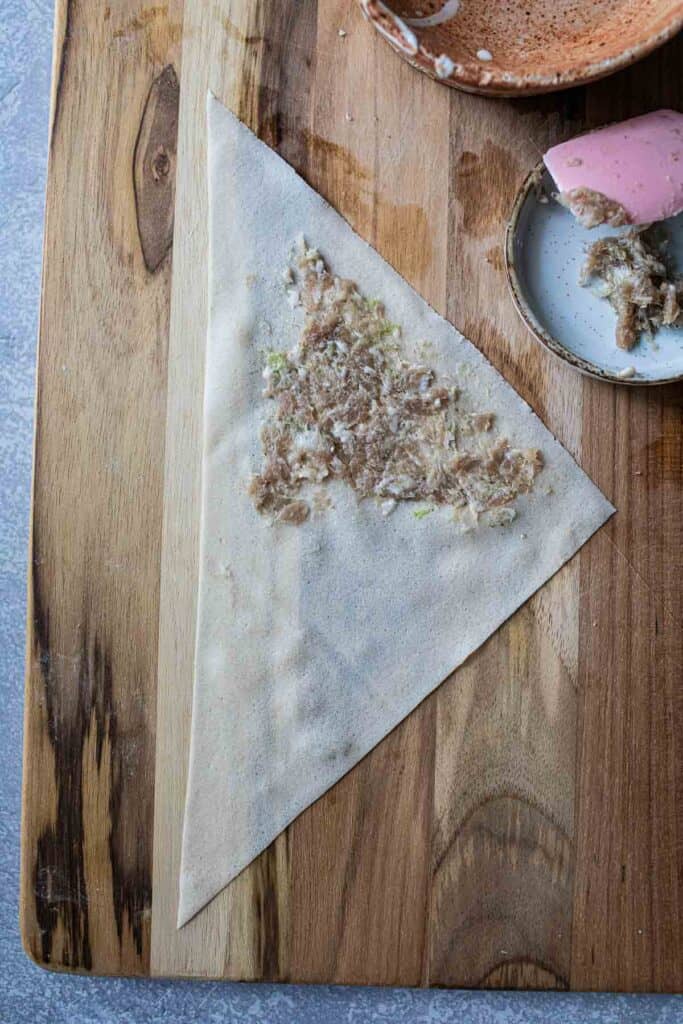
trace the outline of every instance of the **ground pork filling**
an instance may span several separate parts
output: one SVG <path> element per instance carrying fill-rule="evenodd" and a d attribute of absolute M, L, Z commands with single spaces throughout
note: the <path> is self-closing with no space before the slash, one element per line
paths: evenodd
<path fill-rule="evenodd" d="M 519 450 L 494 433 L 494 414 L 464 411 L 455 379 L 439 378 L 428 366 L 408 361 L 401 355 L 400 328 L 387 320 L 381 301 L 364 299 L 353 282 L 333 276 L 316 251 L 299 242 L 292 265 L 284 273 L 291 304 L 303 306 L 305 321 L 299 341 L 290 352 L 271 351 L 266 361 L 264 396 L 272 402 L 272 411 L 261 432 L 263 463 L 260 472 L 251 479 L 250 493 L 257 510 L 273 521 L 301 525 L 311 513 L 330 506 L 323 489 L 332 479 L 346 482 L 361 499 L 376 499 L 383 514 L 389 515 L 399 502 L 420 503 L 413 512 L 419 519 L 438 506 L 450 506 L 474 522 L 485 512 L 490 524 L 505 523 L 515 517 L 511 505 L 518 495 L 529 491 L 543 463 L 539 450 Z"/>
<path fill-rule="evenodd" d="M 630 230 L 623 235 L 600 238 L 590 246 L 580 279 L 581 284 L 586 285 L 597 282 L 600 295 L 608 300 L 617 314 L 616 343 L 620 349 L 630 350 L 644 333 L 652 336 L 660 326 L 683 325 L 683 279 L 673 274 L 667 260 L 664 241 L 655 229 Z"/>
<path fill-rule="evenodd" d="M 617 202 L 597 191 L 583 187 L 579 187 L 566 192 L 560 192 L 556 197 L 558 202 L 572 212 L 581 225 L 589 229 L 602 224 L 608 224 L 614 227 L 630 224 L 631 220 L 626 210 Z"/>

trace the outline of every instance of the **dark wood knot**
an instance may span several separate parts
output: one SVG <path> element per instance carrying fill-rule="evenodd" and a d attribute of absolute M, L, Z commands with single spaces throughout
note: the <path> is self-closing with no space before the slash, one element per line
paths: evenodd
<path fill-rule="evenodd" d="M 158 150 L 152 159 L 151 164 L 153 176 L 156 182 L 167 176 L 171 168 L 171 160 L 169 154 L 164 146 L 160 146 Z"/>
<path fill-rule="evenodd" d="M 179 82 L 173 66 L 169 64 L 152 83 L 144 107 L 134 153 L 133 174 L 138 228 L 144 263 L 150 273 L 156 272 L 163 262 L 172 245 L 173 236 L 179 96 Z"/>

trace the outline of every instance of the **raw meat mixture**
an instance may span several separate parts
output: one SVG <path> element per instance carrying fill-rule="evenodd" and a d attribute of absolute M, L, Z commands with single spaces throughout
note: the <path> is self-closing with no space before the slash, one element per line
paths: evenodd
<path fill-rule="evenodd" d="M 579 281 L 584 285 L 599 281 L 600 294 L 609 301 L 617 314 L 616 343 L 620 349 L 630 350 L 644 333 L 652 336 L 660 326 L 683 325 L 683 278 L 676 276 L 668 265 L 664 242 L 654 229 L 637 230 L 633 229 L 622 235 L 604 237 L 591 244 Z"/>
<path fill-rule="evenodd" d="M 345 481 L 361 499 L 375 499 L 386 516 L 401 502 L 424 503 L 414 511 L 418 519 L 437 506 L 450 506 L 474 523 L 483 512 L 491 525 L 509 522 L 516 514 L 510 506 L 518 495 L 529 491 L 543 463 L 539 450 L 519 450 L 494 432 L 495 415 L 490 412 L 474 413 L 462 410 L 457 381 L 439 376 L 428 366 L 406 360 L 401 354 L 400 327 L 387 320 L 382 302 L 365 298 L 352 281 L 334 277 L 316 251 L 300 240 L 292 266 L 285 271 L 285 284 L 292 306 L 302 306 L 305 316 L 302 334 L 291 352 L 273 351 L 267 357 L 264 394 L 274 405 L 261 434 L 263 465 L 251 482 L 250 492 L 257 510 L 274 521 L 298 525 L 328 504 L 320 490 L 333 479 Z"/>

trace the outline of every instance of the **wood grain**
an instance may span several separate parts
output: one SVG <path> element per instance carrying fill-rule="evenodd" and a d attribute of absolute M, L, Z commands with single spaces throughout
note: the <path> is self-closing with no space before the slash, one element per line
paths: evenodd
<path fill-rule="evenodd" d="M 41 964 L 91 971 L 146 974 L 149 968 L 156 668 L 170 260 L 158 259 L 152 273 L 145 265 L 137 223 L 133 176 L 134 152 L 147 97 L 162 68 L 178 63 L 179 29 L 172 8 L 129 2 L 104 5 L 62 0 L 57 6 L 49 175 L 38 369 L 27 658 L 22 869 L 22 933 L 28 953 Z M 154 128 L 160 143 L 173 151 L 173 95 L 165 96 L 169 116 Z M 145 228 L 151 246 L 158 228 L 154 217 Z"/>
<path fill-rule="evenodd" d="M 579 727 L 576 857 L 578 866 L 575 895 L 572 977 L 580 988 L 683 992 L 683 746 L 683 385 L 630 392 L 584 383 L 584 456 L 587 470 L 621 511 L 581 559 L 581 670 L 583 683 Z M 644 64 L 620 75 L 612 92 L 602 82 L 586 98 L 586 114 L 594 122 L 651 109 L 655 94 L 661 107 L 683 108 L 682 36 Z"/>
<path fill-rule="evenodd" d="M 520 325 L 507 294 L 502 261 L 503 226 L 520 182 L 548 144 L 596 124 L 660 105 L 681 106 L 681 39 L 618 77 L 584 89 L 536 99 L 495 102 L 447 90 L 400 62 L 347 0 L 185 0 L 180 71 L 181 7 L 120 2 L 100 11 L 62 0 L 59 8 L 39 378 L 29 653 L 22 907 L 25 942 L 39 962 L 98 971 L 321 982 L 675 991 L 683 989 L 682 876 L 683 852 L 682 657 L 683 389 L 624 390 L 580 378 L 541 349 Z M 300 172 L 432 303 L 476 343 L 530 403 L 619 508 L 613 520 L 454 675 L 182 930 L 175 929 L 182 818 L 190 731 L 197 565 L 207 246 L 205 97 L 209 88 Z M 170 274 L 174 141 L 171 65 L 180 79 L 172 296 Z M 97 129 L 84 147 L 83 122 Z"/>

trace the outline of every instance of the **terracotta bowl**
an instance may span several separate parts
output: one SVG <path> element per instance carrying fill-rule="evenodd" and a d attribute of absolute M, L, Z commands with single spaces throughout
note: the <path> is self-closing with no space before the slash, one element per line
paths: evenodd
<path fill-rule="evenodd" d="M 683 0 L 387 0 L 359 0 L 362 11 L 381 34 L 411 64 L 449 85 L 472 92 L 501 96 L 528 95 L 560 89 L 600 78 L 639 60 L 674 35 L 683 25 Z"/>

